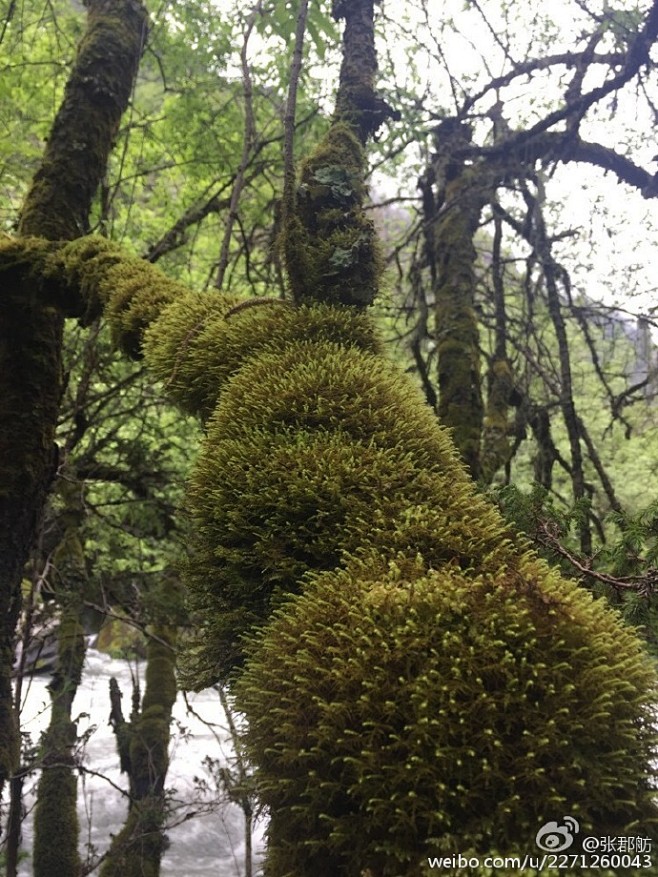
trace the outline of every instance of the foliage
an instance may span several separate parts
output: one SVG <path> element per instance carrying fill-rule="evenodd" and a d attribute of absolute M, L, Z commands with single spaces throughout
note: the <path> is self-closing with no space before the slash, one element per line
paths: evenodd
<path fill-rule="evenodd" d="M 658 614 L 656 605 L 657 561 L 656 531 L 657 507 L 655 502 L 636 514 L 612 512 L 604 523 L 611 528 L 607 541 L 592 558 L 578 556 L 574 531 L 589 511 L 587 503 L 582 503 L 567 511 L 559 506 L 547 490 L 536 484 L 528 494 L 520 490 L 514 484 L 491 491 L 493 496 L 507 520 L 524 535 L 538 552 L 566 575 L 577 579 L 594 593 L 607 599 L 630 625 L 635 626 L 652 653 L 656 654 L 658 638 Z"/>
<path fill-rule="evenodd" d="M 567 575 L 573 572 L 573 568 L 548 544 L 542 538 L 543 533 L 550 532 L 551 536 L 561 544 L 574 545 L 574 531 L 589 511 L 588 503 L 583 501 L 567 509 L 556 501 L 555 497 L 542 485 L 534 483 L 529 491 L 523 491 L 515 483 L 491 489 L 490 494 L 505 518 L 516 530 L 525 535 L 534 548 L 550 563 L 556 566 L 562 565 L 562 569 Z"/>
<path fill-rule="evenodd" d="M 618 514 L 614 516 L 615 522 L 619 527 L 621 535 L 616 545 L 609 546 L 604 553 L 605 565 L 610 567 L 613 573 L 621 576 L 638 573 L 647 568 L 652 569 L 658 566 L 658 500 L 654 500 L 651 504 L 637 514 Z"/>

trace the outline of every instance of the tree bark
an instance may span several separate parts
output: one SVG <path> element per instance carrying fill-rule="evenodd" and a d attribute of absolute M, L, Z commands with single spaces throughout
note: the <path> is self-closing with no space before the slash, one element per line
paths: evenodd
<path fill-rule="evenodd" d="M 483 425 L 483 407 L 480 370 L 479 333 L 475 310 L 476 254 L 474 240 L 483 207 L 491 199 L 494 178 L 490 169 L 483 165 L 468 167 L 454 155 L 470 140 L 470 131 L 467 126 L 445 122 L 437 131 L 437 157 L 433 171 L 438 193 L 436 215 L 426 217 L 430 235 L 428 239 L 428 256 L 434 280 L 439 397 L 438 413 L 441 423 L 452 430 L 452 437 L 473 478 L 478 479 L 481 473 L 480 448 Z"/>
<path fill-rule="evenodd" d="M 0 305 L 0 619 L 0 790 L 18 762 L 18 727 L 12 710 L 10 681 L 15 626 L 20 609 L 20 586 L 22 573 L 58 462 L 54 437 L 61 391 L 61 348 L 64 317 L 61 309 L 39 299 L 34 289 L 7 284 Z M 19 225 L 20 236 L 70 240 L 86 232 L 92 201 L 106 167 L 107 159 L 132 89 L 146 33 L 146 12 L 137 0 L 89 0 L 87 28 L 40 166 L 24 204 Z"/>
<path fill-rule="evenodd" d="M 128 774 L 130 785 L 130 805 L 127 819 L 121 831 L 114 837 L 100 872 L 101 877 L 159 877 L 161 856 L 165 850 L 164 822 L 166 814 L 164 787 L 169 762 L 168 755 L 171 714 L 177 691 L 175 672 L 175 627 L 156 625 L 147 645 L 146 685 L 140 713 L 131 717 L 129 722 L 124 721 L 120 706 L 120 696 L 115 683 L 112 693 L 112 717 L 122 769 Z"/>

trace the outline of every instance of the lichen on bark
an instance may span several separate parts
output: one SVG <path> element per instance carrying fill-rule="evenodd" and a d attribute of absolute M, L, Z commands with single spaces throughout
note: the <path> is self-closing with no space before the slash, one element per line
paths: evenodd
<path fill-rule="evenodd" d="M 364 212 L 365 190 L 364 180 L 366 168 L 364 150 L 351 126 L 341 119 L 334 123 L 313 154 L 303 163 L 294 206 L 289 212 L 284 233 L 284 249 L 290 285 L 296 302 L 319 301 L 363 307 L 372 303 L 376 294 L 380 267 L 374 225 Z"/>

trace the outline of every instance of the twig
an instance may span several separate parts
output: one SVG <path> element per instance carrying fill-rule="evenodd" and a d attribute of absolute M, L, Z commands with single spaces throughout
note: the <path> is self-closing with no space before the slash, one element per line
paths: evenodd
<path fill-rule="evenodd" d="M 625 590 L 634 590 L 640 593 L 648 594 L 658 589 L 658 569 L 652 568 L 642 575 L 635 575 L 618 577 L 594 570 L 591 566 L 591 559 L 582 559 L 573 554 L 560 543 L 555 534 L 551 530 L 548 522 L 541 522 L 536 536 L 538 542 L 567 560 L 580 574 L 610 586 L 618 591 Z"/>
<path fill-rule="evenodd" d="M 245 113 L 245 123 L 242 156 L 232 189 L 229 208 L 221 247 L 219 263 L 215 285 L 218 290 L 222 288 L 229 257 L 230 243 L 234 224 L 237 214 L 239 200 L 245 184 L 245 174 L 256 137 L 256 130 L 253 106 L 253 85 L 248 56 L 248 44 L 258 16 L 262 13 L 262 1 L 258 0 L 246 22 L 243 43 L 240 56 L 243 85 Z"/>
<path fill-rule="evenodd" d="M 294 49 L 290 72 L 290 79 L 284 118 L 284 145 L 283 149 L 284 167 L 283 199 L 282 206 L 282 227 L 286 228 L 288 218 L 294 203 L 295 179 L 294 152 L 294 141 L 297 92 L 303 61 L 303 50 L 308 10 L 308 0 L 301 0 L 296 25 Z"/>

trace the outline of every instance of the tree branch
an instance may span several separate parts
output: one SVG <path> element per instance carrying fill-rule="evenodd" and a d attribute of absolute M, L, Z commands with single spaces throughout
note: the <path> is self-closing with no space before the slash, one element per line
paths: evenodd
<path fill-rule="evenodd" d="M 19 228 L 21 235 L 37 235 L 51 239 L 73 239 L 88 232 L 91 203 L 102 179 L 123 113 L 127 106 L 147 33 L 147 12 L 138 0 L 88 0 L 88 27 L 80 46 L 74 70 L 67 84 L 64 99 L 52 127 L 41 165 L 35 176 L 23 208 Z"/>
<path fill-rule="evenodd" d="M 215 284 L 216 289 L 222 289 L 224 278 L 229 259 L 229 252 L 233 228 L 237 215 L 239 201 L 245 182 L 245 176 L 256 137 L 256 127 L 253 106 L 253 85 L 249 63 L 248 52 L 249 41 L 258 16 L 263 13 L 261 0 L 257 1 L 247 19 L 244 30 L 243 43 L 240 54 L 243 90 L 245 119 L 241 160 L 234 181 L 221 245 L 219 262 Z"/>
<path fill-rule="evenodd" d="M 539 135 L 545 132 L 559 122 L 584 112 L 595 103 L 614 91 L 619 90 L 636 75 L 643 65 L 650 62 L 649 49 L 658 36 L 658 0 L 654 0 L 643 27 L 631 44 L 623 66 L 619 73 L 600 86 L 592 89 L 571 102 L 549 114 L 535 125 L 517 134 L 508 142 L 483 150 L 482 154 L 491 157 L 499 157 L 504 155 L 510 150 L 531 142 Z"/>

